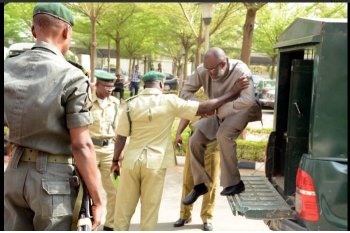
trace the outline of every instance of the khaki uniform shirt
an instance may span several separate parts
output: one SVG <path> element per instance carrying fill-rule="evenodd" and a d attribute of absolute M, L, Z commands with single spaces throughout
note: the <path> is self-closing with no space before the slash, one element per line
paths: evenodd
<path fill-rule="evenodd" d="M 160 90 L 153 88 L 147 88 L 136 97 L 130 100 L 130 115 L 132 123 L 130 139 L 129 143 L 124 150 L 124 158 L 122 162 L 122 167 L 132 169 L 135 163 L 139 158 L 142 153 L 146 153 L 147 163 L 147 168 L 155 169 L 164 168 L 176 165 L 173 145 L 171 137 L 171 130 L 174 119 L 177 117 L 191 120 L 194 119 L 200 103 L 196 101 L 186 101 L 173 94 L 163 94 Z M 130 127 L 126 111 L 126 104 L 123 104 L 120 113 L 118 127 L 118 135 L 128 137 Z"/>
<path fill-rule="evenodd" d="M 8 124 L 10 132 L 9 137 L 10 142 L 21 146 L 35 149 L 53 154 L 72 154 L 70 140 L 69 129 L 85 126 L 92 123 L 92 117 L 89 110 L 91 106 L 91 97 L 88 93 L 89 89 L 89 83 L 87 78 L 81 70 L 68 63 L 60 51 L 54 46 L 42 41 L 38 41 L 33 48 L 38 48 L 27 51 L 15 57 L 6 59 L 4 63 L 4 112 L 5 124 Z"/>
<path fill-rule="evenodd" d="M 117 127 L 118 120 L 117 119 L 118 114 L 117 114 L 119 107 L 119 100 L 113 96 L 110 96 L 106 98 L 107 103 L 106 107 L 102 107 L 99 103 L 95 92 L 93 92 L 92 97 L 92 101 L 93 105 L 91 110 L 93 118 L 93 124 L 89 126 L 89 130 L 91 138 L 102 139 L 111 139 L 115 137 L 115 130 Z M 107 152 L 114 153 L 114 143 L 112 143 L 107 146 L 103 147 L 103 152 Z M 95 145 L 96 152 L 99 152 L 102 148 L 99 146 Z"/>

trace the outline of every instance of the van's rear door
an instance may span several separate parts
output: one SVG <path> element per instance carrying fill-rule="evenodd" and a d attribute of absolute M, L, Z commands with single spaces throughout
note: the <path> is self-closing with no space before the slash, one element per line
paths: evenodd
<path fill-rule="evenodd" d="M 265 220 L 282 219 L 295 219 L 295 213 L 286 202 L 269 181 L 266 177 L 260 176 L 242 176 L 241 178 L 245 185 L 245 191 L 237 195 L 231 196 L 227 196 L 228 201 L 234 215 L 238 214 L 244 216 L 249 219 Z"/>

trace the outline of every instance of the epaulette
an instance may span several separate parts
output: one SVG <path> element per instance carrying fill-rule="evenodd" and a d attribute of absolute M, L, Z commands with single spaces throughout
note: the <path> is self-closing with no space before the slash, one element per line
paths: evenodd
<path fill-rule="evenodd" d="M 134 95 L 136 96 L 129 97 L 129 98 L 125 100 L 127 107 L 126 111 L 129 123 L 129 136 L 131 135 L 132 129 L 132 123 L 130 115 L 131 108 L 130 103 L 130 101 L 139 96 L 140 95 Z"/>
<path fill-rule="evenodd" d="M 68 60 L 69 63 L 76 67 L 80 69 L 84 74 L 85 75 L 88 77 L 89 77 L 89 72 L 88 74 L 87 70 L 85 70 L 83 66 L 77 63 L 70 60 Z"/>
<path fill-rule="evenodd" d="M 135 98 L 139 96 L 140 95 L 135 95 L 131 97 L 129 97 L 129 98 L 124 101 L 127 102 L 128 102 Z"/>

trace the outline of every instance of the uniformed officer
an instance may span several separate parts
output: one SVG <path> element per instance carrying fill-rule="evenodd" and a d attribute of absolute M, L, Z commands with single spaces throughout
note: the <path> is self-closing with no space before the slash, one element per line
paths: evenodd
<path fill-rule="evenodd" d="M 151 71 L 144 75 L 143 80 L 145 84 L 145 89 L 138 96 L 130 98 L 125 105 L 121 107 L 121 112 L 119 117 L 118 130 L 112 169 L 113 172 L 121 172 L 120 178 L 119 189 L 117 193 L 116 207 L 114 225 L 114 230 L 129 230 L 130 221 L 134 212 L 139 199 L 141 198 L 141 215 L 140 230 L 153 230 L 158 220 L 158 215 L 163 189 L 166 168 L 176 164 L 173 146 L 171 139 L 171 128 L 175 117 L 192 120 L 196 115 L 202 115 L 213 112 L 217 108 L 226 102 L 237 97 L 242 89 L 246 88 L 248 84 L 247 80 L 241 79 L 231 91 L 216 99 L 200 103 L 196 101 L 184 100 L 173 94 L 162 94 L 165 75 L 155 71 Z M 119 161 L 122 158 L 121 153 L 124 148 L 127 137 L 129 137 L 129 143 L 124 152 L 121 171 Z"/>
<path fill-rule="evenodd" d="M 201 208 L 201 218 L 203 222 L 203 231 L 212 231 L 213 229 L 212 221 L 215 204 L 217 182 L 220 172 L 220 157 L 216 150 L 217 142 L 215 141 L 207 145 L 207 148 L 205 152 L 204 161 L 205 169 L 212 179 L 212 181 L 208 187 L 209 191 L 203 195 L 203 198 Z M 182 200 L 190 193 L 194 186 L 194 183 L 190 163 L 190 148 L 188 143 L 188 146 L 185 157 L 185 162 L 183 172 L 183 176 L 182 195 L 181 200 Z M 192 214 L 193 204 L 189 205 L 185 205 L 181 202 L 180 213 L 180 218 L 174 223 L 174 227 L 180 227 L 192 221 Z M 179 124 L 178 129 L 176 134 L 176 138 L 175 145 L 182 144 L 182 137 L 181 135 L 185 128 L 189 125 L 191 130 L 191 136 L 195 129 L 195 122 L 190 123 L 186 120 L 181 120 Z"/>
<path fill-rule="evenodd" d="M 71 13 L 62 3 L 38 3 L 33 10 L 33 20 L 32 33 L 37 42 L 32 49 L 12 58 L 6 59 L 4 63 L 4 111 L 5 123 L 10 128 L 9 141 L 15 146 L 4 176 L 4 231 L 15 230 L 47 231 L 60 230 L 66 231 L 71 230 L 73 210 L 77 195 L 75 187 L 71 186 L 69 181 L 73 174 L 74 170 L 72 155 L 81 176 L 84 181 L 92 199 L 93 229 L 97 228 L 100 223 L 102 208 L 102 200 L 98 184 L 95 151 L 88 130 L 88 125 L 92 123 L 91 109 L 91 97 L 89 93 L 89 83 L 82 71 L 66 61 L 64 55 L 69 49 L 74 21 Z"/>
<path fill-rule="evenodd" d="M 117 116 L 119 105 L 119 100 L 111 95 L 114 88 L 115 77 L 114 75 L 104 71 L 95 71 L 96 83 L 92 96 L 92 101 L 93 105 L 91 111 L 94 119 L 93 124 L 89 126 L 90 135 L 95 146 L 97 165 L 101 174 L 102 185 L 106 193 L 106 206 L 107 212 L 103 230 L 113 230 L 115 200 L 117 191 L 110 178 L 110 170 L 112 163 L 114 147 L 115 130 L 117 126 Z"/>

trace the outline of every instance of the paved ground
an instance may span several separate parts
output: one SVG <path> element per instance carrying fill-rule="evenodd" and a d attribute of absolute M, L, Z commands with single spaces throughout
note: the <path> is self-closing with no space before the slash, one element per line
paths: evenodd
<path fill-rule="evenodd" d="M 202 231 L 202 221 L 200 217 L 200 211 L 202 200 L 202 196 L 195 202 L 192 214 L 192 222 L 184 227 L 174 228 L 173 224 L 179 217 L 180 206 L 182 187 L 182 175 L 183 167 L 182 165 L 168 169 L 166 177 L 164 191 L 161 204 L 158 224 L 155 230 L 160 231 L 172 231 L 176 230 L 185 231 Z M 269 231 L 269 229 L 261 220 L 249 220 L 243 217 L 233 215 L 226 197 L 220 195 L 222 188 L 218 186 L 217 190 L 216 203 L 214 211 L 214 217 L 213 221 L 214 231 Z M 137 230 L 140 222 L 140 206 L 139 204 L 132 219 L 132 224 L 130 230 Z M 241 175 L 263 175 L 263 172 L 251 170 L 241 170 Z"/>
<path fill-rule="evenodd" d="M 202 231 L 202 221 L 200 217 L 200 212 L 202 197 L 201 197 L 195 202 L 192 214 L 192 222 L 184 226 L 185 227 L 174 228 L 173 224 L 179 217 L 180 206 L 182 187 L 182 178 L 183 164 L 168 169 L 166 174 L 165 185 L 160 210 L 158 224 L 155 230 L 158 231 Z M 269 231 L 269 228 L 260 220 L 250 220 L 240 216 L 233 216 L 226 197 L 220 195 L 222 188 L 218 186 L 216 197 L 216 203 L 214 211 L 214 217 L 213 221 L 214 231 Z M 139 202 L 131 222 L 130 231 L 137 231 L 140 223 L 140 204 Z M 245 169 L 240 169 L 241 175 L 264 175 L 264 173 L 260 171 Z M 105 220 L 105 210 L 104 208 L 102 222 Z M 102 191 L 104 202 L 106 201 L 104 191 Z M 5 161 L 4 165 L 4 169 L 6 168 L 7 164 Z M 102 231 L 102 226 L 98 229 Z"/>
<path fill-rule="evenodd" d="M 179 217 L 182 188 L 183 163 L 182 165 L 180 161 L 178 166 L 168 169 L 166 174 L 165 185 L 160 210 L 158 224 L 155 230 L 158 231 L 202 231 L 202 221 L 200 217 L 200 211 L 202 200 L 202 196 L 195 202 L 192 214 L 192 222 L 184 226 L 185 227 L 174 228 L 173 224 Z M 223 187 L 217 187 L 216 202 L 214 213 L 214 217 L 213 221 L 214 231 L 269 231 L 269 228 L 260 220 L 250 220 L 240 216 L 235 216 L 233 215 L 226 197 L 219 195 Z M 273 128 L 273 110 L 263 110 L 263 125 L 259 122 L 252 122 L 248 124 L 249 127 L 261 129 L 262 128 Z M 130 230 L 137 231 L 140 223 L 140 204 L 139 202 L 131 222 Z M 241 175 L 259 175 L 264 176 L 264 172 L 260 171 L 245 169 L 240 169 Z"/>

